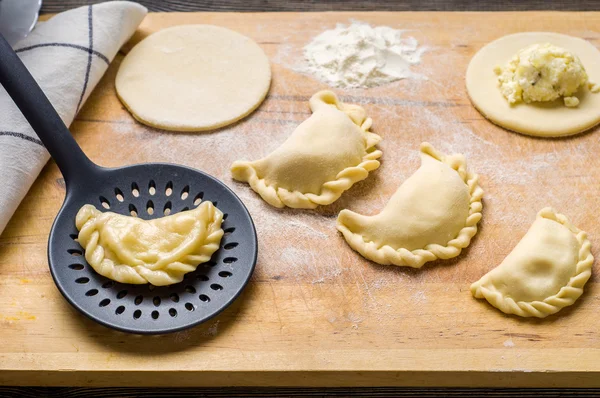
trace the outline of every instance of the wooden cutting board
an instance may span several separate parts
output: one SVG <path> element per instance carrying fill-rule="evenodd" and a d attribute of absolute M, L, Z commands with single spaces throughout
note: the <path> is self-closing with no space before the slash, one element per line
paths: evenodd
<path fill-rule="evenodd" d="M 244 200 L 255 220 L 261 246 L 256 273 L 243 295 L 222 315 L 192 330 L 164 336 L 142 337 L 111 331 L 84 318 L 64 300 L 52 282 L 46 259 L 46 238 L 66 191 L 56 164 L 48 163 L 0 239 L 0 384 L 122 386 L 291 385 L 348 386 L 354 385 L 525 386 L 600 386 L 600 292 L 597 275 L 592 277 L 582 298 L 573 306 L 543 320 L 507 316 L 471 296 L 468 286 L 505 257 L 531 224 L 538 210 L 549 205 L 569 216 L 576 225 L 590 233 L 595 256 L 600 246 L 599 131 L 564 139 L 537 139 L 510 133 L 488 123 L 471 105 L 464 90 L 464 74 L 469 59 L 483 44 L 511 32 L 549 30 L 578 36 L 599 45 L 600 13 L 383 13 L 333 13 L 233 14 L 229 13 L 149 14 L 137 36 L 177 24 L 204 23 L 230 27 L 258 41 L 272 61 L 273 83 L 268 99 L 254 114 L 233 126 L 209 133 L 169 133 L 137 124 L 115 97 L 114 78 L 123 56 L 118 56 L 72 125 L 73 134 L 89 156 L 104 167 L 150 161 L 180 163 L 203 170 L 223 180 Z M 363 104 L 374 121 L 374 131 L 383 137 L 383 155 L 382 167 L 332 205 L 314 210 L 281 210 L 268 206 L 246 185 L 231 181 L 229 166 L 236 158 L 255 159 L 276 148 L 309 113 L 307 99 L 326 85 L 296 71 L 301 66 L 303 45 L 321 31 L 354 20 L 404 29 L 429 49 L 414 70 L 427 79 L 401 81 L 384 87 L 361 90 L 336 90 L 346 102 Z M 377 213 L 400 184 L 419 167 L 418 145 L 426 140 L 442 151 L 465 153 L 471 168 L 480 174 L 485 193 L 484 214 L 479 234 L 459 258 L 427 265 L 419 270 L 373 264 L 354 253 L 335 230 L 335 217 L 343 207 L 367 214 Z"/>

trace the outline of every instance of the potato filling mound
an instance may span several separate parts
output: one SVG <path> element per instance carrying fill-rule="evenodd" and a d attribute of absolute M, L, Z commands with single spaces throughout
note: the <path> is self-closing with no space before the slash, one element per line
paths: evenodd
<path fill-rule="evenodd" d="M 511 105 L 521 102 L 529 103 L 534 102 L 546 102 L 556 100 L 562 96 L 566 107 L 576 107 L 579 103 L 579 99 L 574 96 L 577 91 L 588 84 L 588 76 L 583 65 L 577 56 L 566 50 L 548 43 L 534 44 L 521 50 L 503 67 L 497 66 L 494 70 L 498 77 L 499 87 L 503 95 Z M 597 85 L 590 84 L 591 89 Z"/>

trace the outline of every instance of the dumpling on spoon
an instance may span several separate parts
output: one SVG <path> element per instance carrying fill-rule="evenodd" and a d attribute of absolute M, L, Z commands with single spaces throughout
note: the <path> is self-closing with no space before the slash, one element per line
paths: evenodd
<path fill-rule="evenodd" d="M 458 256 L 463 248 L 466 248 L 477 231 L 477 224 L 481 218 L 483 190 L 479 186 L 477 175 L 467 170 L 465 158 L 461 155 L 446 156 L 437 151 L 428 143 L 421 145 L 421 167 L 401 185 L 381 212 L 373 216 L 365 216 L 343 209 L 338 216 L 337 227 L 351 247 L 364 257 L 380 264 L 390 264 L 420 268 L 424 263 L 438 259 L 448 259 Z"/>
<path fill-rule="evenodd" d="M 590 277 L 594 259 L 591 253 L 591 245 L 585 233 L 570 223 L 566 216 L 555 212 L 552 208 L 544 208 L 538 214 L 535 221 L 525 235 L 501 264 L 489 272 L 471 286 L 472 295 L 477 298 L 484 298 L 492 305 L 505 313 L 518 315 L 524 317 L 537 317 L 542 318 L 555 313 L 561 309 L 574 303 L 582 295 L 584 285 Z"/>
<path fill-rule="evenodd" d="M 307 120 L 300 124 L 288 139 L 278 148 L 264 158 L 256 161 L 235 161 L 230 169 L 234 179 L 248 183 L 265 201 L 275 207 L 310 208 L 333 203 L 355 183 L 366 178 L 369 172 L 378 168 L 380 164 L 378 159 L 383 153 L 375 148 L 381 137 L 368 131 L 373 121 L 366 116 L 365 110 L 360 106 L 343 104 L 332 91 L 320 91 L 311 97 L 309 103 L 313 114 Z"/>
<path fill-rule="evenodd" d="M 85 258 L 95 271 L 108 278 L 122 283 L 137 284 L 151 283 L 157 287 L 181 282 L 185 274 L 195 270 L 199 264 L 209 261 L 213 253 L 218 250 L 223 233 L 221 226 L 224 214 L 209 201 L 202 203 L 194 209 L 151 220 L 143 220 L 136 217 L 126 216 L 110 212 L 101 212 L 92 205 L 84 205 L 79 211 L 76 217 L 76 226 L 79 231 L 78 241 L 85 250 Z"/>

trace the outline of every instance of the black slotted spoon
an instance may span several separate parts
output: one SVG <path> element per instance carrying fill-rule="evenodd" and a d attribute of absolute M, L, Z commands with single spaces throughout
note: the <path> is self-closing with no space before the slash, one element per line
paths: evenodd
<path fill-rule="evenodd" d="M 63 175 L 66 186 L 66 197 L 51 229 L 48 245 L 48 257 L 51 273 L 57 286 L 68 302 L 88 317 L 104 325 L 121 331 L 142 334 L 155 334 L 173 332 L 191 327 L 215 316 L 235 300 L 249 281 L 257 260 L 257 238 L 253 222 L 245 206 L 231 190 L 218 180 L 198 170 L 170 164 L 143 164 L 111 169 L 97 166 L 84 154 L 43 92 L 4 38 L 0 34 L 0 81 L 51 154 Z M 75 216 L 83 204 L 92 204 L 101 210 L 151 219 L 193 208 L 206 199 L 212 201 L 224 214 L 223 229 L 225 233 L 220 248 L 209 262 L 199 265 L 196 271 L 187 274 L 183 282 L 170 286 L 136 285 L 119 283 L 97 274 L 85 260 L 81 246 L 75 240 L 78 232 L 75 226 Z"/>

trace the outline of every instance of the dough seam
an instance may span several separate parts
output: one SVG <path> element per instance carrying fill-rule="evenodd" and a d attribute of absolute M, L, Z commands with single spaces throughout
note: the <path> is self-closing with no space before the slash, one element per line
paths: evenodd
<path fill-rule="evenodd" d="M 571 223 L 565 215 L 556 212 L 553 208 L 548 207 L 543 209 L 538 213 L 537 217 L 545 218 L 560 223 L 571 231 L 575 236 L 580 246 L 579 251 L 579 260 L 576 267 L 576 271 L 575 275 L 571 277 L 568 284 L 560 289 L 558 293 L 547 298 L 542 301 L 537 300 L 529 302 L 517 301 L 509 297 L 504 297 L 501 292 L 494 291 L 484 286 L 480 285 L 478 281 L 472 284 L 470 288 L 474 297 L 479 299 L 484 298 L 495 307 L 508 314 L 513 314 L 524 317 L 534 317 L 543 318 L 549 315 L 556 313 L 563 308 L 571 305 L 582 295 L 584 286 L 590 277 L 594 259 L 591 253 L 591 244 L 587 237 L 587 233 L 580 230 Z"/>
<path fill-rule="evenodd" d="M 462 250 L 468 246 L 472 238 L 477 232 L 477 224 L 481 219 L 483 189 L 480 187 L 478 175 L 467 170 L 466 159 L 461 155 L 453 155 L 447 156 L 436 150 L 428 143 L 421 143 L 420 151 L 424 153 L 454 169 L 469 188 L 469 215 L 465 221 L 465 225 L 459 232 L 456 237 L 448 242 L 446 246 L 435 244 L 429 244 L 423 249 L 418 249 L 411 251 L 404 248 L 395 249 L 388 245 L 378 246 L 374 241 L 366 241 L 362 235 L 353 232 L 338 220 L 337 228 L 344 236 L 350 246 L 364 257 L 382 264 L 391 264 L 399 266 L 408 266 L 419 269 L 424 263 L 440 259 L 448 259 L 458 256 Z"/>
<path fill-rule="evenodd" d="M 251 161 L 237 161 L 233 163 L 231 170 L 234 179 L 249 183 L 252 189 L 260 195 L 266 202 L 275 207 L 280 208 L 284 207 L 313 209 L 320 205 L 327 205 L 334 202 L 347 190 L 354 184 L 367 178 L 370 171 L 376 170 L 380 165 L 378 159 L 382 156 L 382 152 L 374 147 L 383 139 L 378 135 L 369 131 L 372 125 L 372 119 L 368 117 L 364 118 L 359 115 L 364 112 L 360 107 L 341 103 L 331 91 L 322 91 L 313 96 L 310 101 L 310 105 L 313 112 L 324 103 L 328 106 L 332 105 L 347 114 L 354 124 L 360 127 L 365 136 L 365 146 L 366 154 L 358 165 L 346 168 L 340 171 L 333 180 L 323 183 L 319 194 L 305 193 L 298 191 L 291 191 L 275 185 L 268 185 L 265 180 L 259 177 Z"/>

